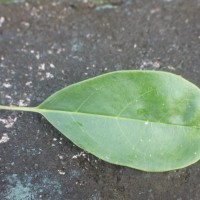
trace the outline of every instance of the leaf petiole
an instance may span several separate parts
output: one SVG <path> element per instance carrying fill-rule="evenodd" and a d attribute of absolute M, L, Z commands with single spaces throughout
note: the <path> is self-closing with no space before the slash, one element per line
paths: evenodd
<path fill-rule="evenodd" d="M 24 107 L 10 106 L 4 106 L 0 105 L 0 110 L 8 110 L 19 111 L 34 112 L 38 112 L 36 107 Z"/>

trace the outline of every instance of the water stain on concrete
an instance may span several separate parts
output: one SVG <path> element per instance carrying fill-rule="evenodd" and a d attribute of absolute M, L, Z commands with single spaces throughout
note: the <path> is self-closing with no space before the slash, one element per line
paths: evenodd
<path fill-rule="evenodd" d="M 11 200 L 15 199 L 18 200 L 23 199 L 21 200 L 38 199 L 53 199 L 52 196 L 57 196 L 58 200 L 62 194 L 61 187 L 61 183 L 57 180 L 56 179 L 51 177 L 47 172 L 42 172 L 38 174 L 25 174 L 22 176 L 17 175 L 19 174 L 13 174 L 6 177 L 7 187 L 5 194 L 5 200 Z M 38 177 L 39 181 L 35 183 L 36 178 Z"/>

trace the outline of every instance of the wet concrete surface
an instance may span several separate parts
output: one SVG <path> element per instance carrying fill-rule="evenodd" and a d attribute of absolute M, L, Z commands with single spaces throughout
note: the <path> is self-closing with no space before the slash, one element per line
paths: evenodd
<path fill-rule="evenodd" d="M 200 0 L 174 0 L 127 0 L 95 5 L 88 1 L 52 0 L 37 0 L 16 4 L 0 4 L 0 104 L 7 105 L 36 106 L 55 91 L 73 83 L 111 71 L 130 69 L 169 71 L 182 76 L 199 86 L 200 85 Z M 200 200 L 200 162 L 184 169 L 162 173 L 150 173 L 106 163 L 76 147 L 69 140 L 65 138 L 55 129 L 39 114 L 5 111 L 0 111 L 0 200 L 27 200 L 31 199 L 58 200 L 113 200 Z"/>

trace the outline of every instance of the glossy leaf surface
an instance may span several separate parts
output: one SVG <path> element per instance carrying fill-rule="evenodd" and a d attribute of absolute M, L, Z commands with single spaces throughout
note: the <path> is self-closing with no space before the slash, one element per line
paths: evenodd
<path fill-rule="evenodd" d="M 51 96 L 36 108 L 27 108 L 23 110 L 38 112 L 45 116 L 49 122 L 74 143 L 81 148 L 108 162 L 147 171 L 166 171 L 185 167 L 199 160 L 200 156 L 200 90 L 194 85 L 179 76 L 164 72 L 144 71 L 119 71 L 110 73 L 75 84 L 65 88 L 57 92 Z"/>

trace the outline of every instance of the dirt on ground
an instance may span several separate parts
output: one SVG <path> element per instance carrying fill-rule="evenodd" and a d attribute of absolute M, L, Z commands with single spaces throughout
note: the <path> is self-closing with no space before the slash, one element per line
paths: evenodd
<path fill-rule="evenodd" d="M 112 71 L 137 69 L 144 70 L 155 70 L 168 71 L 182 76 L 200 87 L 200 0 L 135 0 L 113 1 L 109 3 L 97 4 L 90 1 L 50 0 L 33 0 L 19 3 L 0 3 L 0 104 L 5 105 L 36 106 L 53 93 L 59 89 L 82 80 Z M 200 200 L 200 161 L 184 169 L 162 173 L 150 173 L 110 164 L 103 161 L 75 146 L 40 115 L 33 113 L 0 111 L 0 200 L 36 200 L 40 199 L 47 200 Z"/>

